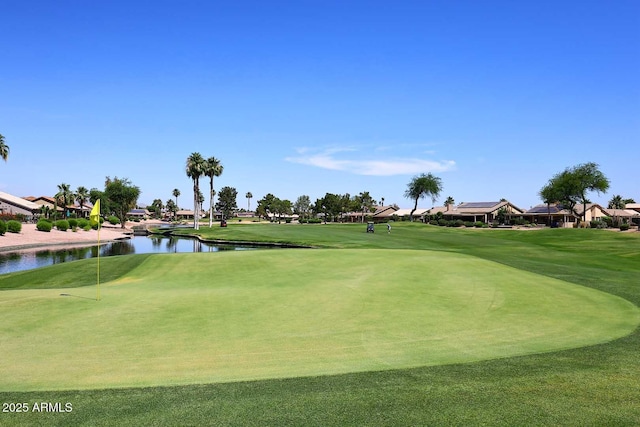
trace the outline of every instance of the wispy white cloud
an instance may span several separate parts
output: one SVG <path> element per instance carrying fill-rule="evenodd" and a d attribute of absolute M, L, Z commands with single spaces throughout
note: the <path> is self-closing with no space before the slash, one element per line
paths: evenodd
<path fill-rule="evenodd" d="M 285 161 L 332 170 L 343 171 L 358 175 L 381 176 L 406 175 L 431 172 L 444 172 L 454 169 L 456 164 L 451 160 L 440 161 L 417 158 L 407 158 L 377 159 L 373 158 L 365 159 L 349 159 L 339 155 L 348 152 L 356 152 L 355 148 L 328 148 L 321 151 L 306 149 L 297 149 L 298 156 L 285 158 Z"/>

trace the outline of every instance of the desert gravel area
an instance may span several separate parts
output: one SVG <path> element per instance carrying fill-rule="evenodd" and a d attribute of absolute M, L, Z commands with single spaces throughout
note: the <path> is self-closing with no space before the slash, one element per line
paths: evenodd
<path fill-rule="evenodd" d="M 98 230 L 92 230 L 86 231 L 79 229 L 75 232 L 71 230 L 63 231 L 53 229 L 49 232 L 38 231 L 35 224 L 23 224 L 21 232 L 17 233 L 6 232 L 3 236 L 0 236 L 0 252 L 13 252 L 25 249 L 50 246 L 67 246 L 88 245 L 97 244 L 98 240 Z M 122 228 L 118 226 L 113 227 L 103 226 L 99 233 L 100 243 L 113 241 L 130 237 L 132 233 L 131 227 Z"/>

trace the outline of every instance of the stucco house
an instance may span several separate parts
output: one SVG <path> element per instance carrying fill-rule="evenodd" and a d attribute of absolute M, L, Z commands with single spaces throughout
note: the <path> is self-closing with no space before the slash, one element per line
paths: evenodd
<path fill-rule="evenodd" d="M 619 223 L 634 223 L 640 219 L 640 213 L 632 209 L 616 209 L 606 208 L 594 203 L 590 203 L 585 205 L 581 204 L 577 204 L 574 209 L 578 216 L 581 218 L 584 212 L 585 216 L 585 222 L 589 223 L 594 220 L 602 220 L 606 217 L 612 218 L 616 224 Z"/>
<path fill-rule="evenodd" d="M 0 192 L 0 213 L 3 214 L 15 215 L 17 214 L 24 215 L 27 221 L 32 221 L 36 215 L 40 212 L 40 205 L 26 199 L 3 192 Z"/>
<path fill-rule="evenodd" d="M 538 224 L 542 224 L 553 227 L 568 228 L 573 227 L 578 220 L 578 216 L 573 211 L 566 209 L 560 204 L 541 204 L 533 207 L 522 214 L 522 217 L 532 223 Z"/>
<path fill-rule="evenodd" d="M 150 212 L 146 209 L 140 209 L 136 208 L 131 210 L 127 213 L 127 217 L 130 218 L 134 218 L 146 220 L 150 217 Z"/>
<path fill-rule="evenodd" d="M 473 202 L 463 203 L 457 206 L 450 205 L 439 207 L 435 207 L 429 210 L 429 214 L 435 215 L 440 211 L 446 220 L 458 220 L 474 222 L 480 221 L 486 223 L 495 222 L 500 211 L 504 211 L 507 217 L 519 216 L 525 212 L 525 211 L 505 200 L 494 202 Z"/>
<path fill-rule="evenodd" d="M 399 209 L 393 214 L 399 217 L 409 218 L 412 210 L 412 208 L 407 209 L 405 208 L 401 208 L 403 209 Z M 414 220 L 420 218 L 422 218 L 429 213 L 429 209 L 417 208 L 413 214 L 413 216 Z"/>

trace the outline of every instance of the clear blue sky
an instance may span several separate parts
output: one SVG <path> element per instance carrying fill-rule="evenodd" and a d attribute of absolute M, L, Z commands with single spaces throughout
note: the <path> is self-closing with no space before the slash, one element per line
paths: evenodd
<path fill-rule="evenodd" d="M 0 2 L 2 22 L 0 81 L 0 131 L 11 151 L 8 163 L 0 162 L 0 190 L 20 196 L 54 195 L 59 183 L 103 189 L 105 176 L 126 177 L 141 188 L 141 203 L 170 199 L 173 188 L 181 189 L 180 206 L 190 208 L 192 183 L 184 173 L 186 159 L 192 151 L 221 159 L 225 173 L 214 182 L 217 189 L 227 185 L 238 189 L 238 207 L 246 207 L 245 192 L 253 192 L 252 206 L 268 192 L 293 202 L 302 194 L 314 200 L 328 192 L 354 195 L 362 191 L 404 208 L 413 206 L 403 195 L 407 184 L 415 174 L 431 172 L 442 179 L 444 190 L 436 206 L 452 195 L 456 202 L 508 200 L 525 209 L 540 202 L 537 192 L 553 174 L 580 163 L 595 161 L 612 183 L 607 195 L 590 194 L 594 202 L 606 203 L 614 193 L 640 201 L 640 2 L 636 0 L 598 1 L 165 1 L 5 1 Z M 418 206 L 431 207 L 430 199 Z"/>

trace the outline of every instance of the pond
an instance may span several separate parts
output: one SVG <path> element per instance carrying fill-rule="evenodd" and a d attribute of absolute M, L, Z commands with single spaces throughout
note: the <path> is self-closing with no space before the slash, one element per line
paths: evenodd
<path fill-rule="evenodd" d="M 0 253 L 0 274 L 22 271 L 75 260 L 97 257 L 99 248 L 101 257 L 106 256 L 153 253 L 180 253 L 213 252 L 231 250 L 247 250 L 256 249 L 256 247 L 213 244 L 204 243 L 196 239 L 190 238 L 163 236 L 135 236 L 130 239 L 107 243 L 100 246 L 86 246 L 67 248 L 30 249 L 13 252 Z"/>

